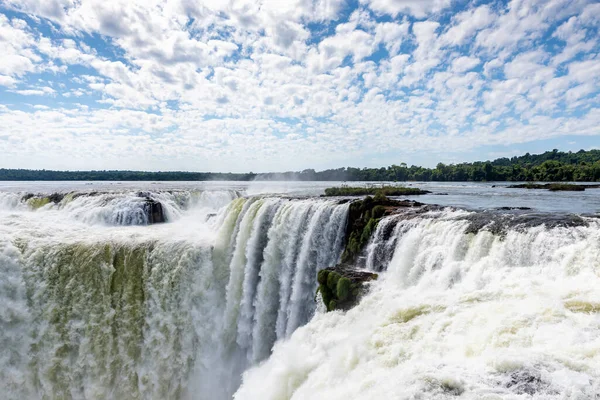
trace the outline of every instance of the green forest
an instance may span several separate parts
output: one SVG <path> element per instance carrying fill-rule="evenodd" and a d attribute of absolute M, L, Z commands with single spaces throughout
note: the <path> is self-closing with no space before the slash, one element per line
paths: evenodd
<path fill-rule="evenodd" d="M 595 150 L 572 152 L 562 152 L 555 149 L 541 154 L 533 155 L 528 153 L 522 156 L 470 163 L 448 164 L 439 163 L 435 168 L 426 168 L 418 166 L 408 166 L 404 163 L 378 168 L 342 168 L 317 171 L 310 169 L 299 172 L 267 173 L 230 173 L 184 172 L 104 171 L 67 171 L 8 169 L 0 169 L 0 180 L 8 181 L 52 181 L 56 180 L 71 181 L 200 181 L 211 180 L 234 181 L 269 180 L 334 181 L 549 181 L 558 182 L 562 181 L 595 182 L 600 181 L 600 150 Z"/>

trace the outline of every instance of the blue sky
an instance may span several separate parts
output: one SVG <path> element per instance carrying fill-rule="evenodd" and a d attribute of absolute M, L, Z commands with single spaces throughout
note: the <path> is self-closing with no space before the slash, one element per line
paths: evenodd
<path fill-rule="evenodd" d="M 600 2 L 588 0 L 453 1 L 449 0 L 203 0 L 0 0 L 0 166 L 9 168 L 234 171 L 276 171 L 347 166 L 383 166 L 402 163 L 431 166 L 439 162 L 461 162 L 541 152 L 555 148 L 573 151 L 600 147 Z"/>

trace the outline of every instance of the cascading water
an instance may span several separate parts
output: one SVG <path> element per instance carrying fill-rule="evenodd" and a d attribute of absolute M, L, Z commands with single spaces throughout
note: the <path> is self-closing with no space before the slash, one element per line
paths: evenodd
<path fill-rule="evenodd" d="M 348 205 L 321 199 L 294 200 L 279 198 L 237 198 L 237 193 L 199 194 L 152 193 L 148 194 L 109 193 L 66 197 L 56 200 L 40 196 L 23 199 L 23 193 L 1 203 L 7 207 L 0 213 L 0 301 L 4 306 L 0 312 L 0 385 L 4 390 L 2 397 L 9 399 L 131 399 L 230 399 L 239 384 L 243 370 L 267 358 L 276 340 L 284 339 L 313 316 L 315 309 L 316 270 L 336 264 L 341 254 Z M 169 224 L 121 227 L 123 218 L 139 215 L 135 204 L 147 197 L 160 202 L 167 211 Z M 145 225 L 146 221 L 131 217 L 131 224 Z"/>
<path fill-rule="evenodd" d="M 20 193 L 0 193 L 0 210 L 31 211 L 57 214 L 63 217 L 90 224 L 119 225 L 146 225 L 152 222 L 152 206 L 159 204 L 161 213 L 165 221 L 175 221 L 183 215 L 189 216 L 190 211 L 210 213 L 226 205 L 234 199 L 239 197 L 239 193 L 233 190 L 222 191 L 185 191 L 151 192 L 79 192 L 44 194 Z"/>
<path fill-rule="evenodd" d="M 73 192 L 62 195 L 32 195 L 25 193 L 0 193 L 0 374 L 3 399 L 230 399 L 235 392 L 235 399 L 361 399 L 366 398 L 433 399 L 463 398 L 478 399 L 590 399 L 600 392 L 600 222 L 593 218 L 495 212 L 471 212 L 431 207 L 409 208 L 381 219 L 357 265 L 380 273 L 358 305 L 349 311 L 322 313 L 315 302 L 317 270 L 338 264 L 347 233 L 348 205 L 325 199 L 292 199 L 277 197 L 240 197 L 236 191 L 105 192 Z M 148 206 L 160 202 L 167 223 L 152 225 Z"/>
<path fill-rule="evenodd" d="M 600 223 L 596 218 L 573 218 L 563 221 L 547 216 L 534 224 L 530 217 L 499 216 L 461 211 L 440 210 L 431 212 L 395 215 L 381 220 L 366 251 L 366 267 L 381 272 L 379 280 L 371 283 L 370 291 L 356 307 L 346 312 L 319 313 L 306 325 L 296 330 L 289 340 L 277 343 L 270 358 L 263 364 L 247 371 L 234 399 L 448 399 L 453 398 L 482 399 L 595 399 L 600 391 Z M 488 222 L 478 224 L 484 217 Z"/>

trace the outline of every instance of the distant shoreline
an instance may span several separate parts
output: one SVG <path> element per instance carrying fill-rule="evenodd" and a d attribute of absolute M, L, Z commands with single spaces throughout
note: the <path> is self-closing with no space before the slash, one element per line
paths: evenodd
<path fill-rule="evenodd" d="M 520 157 L 500 158 L 493 161 L 453 164 L 440 163 L 434 168 L 426 168 L 414 165 L 410 166 L 403 163 L 379 168 L 357 168 L 349 167 L 316 171 L 312 169 L 297 171 L 262 173 L 223 173 L 207 172 L 163 171 L 157 172 L 118 170 L 65 171 L 16 169 L 0 168 L 0 181 L 301 181 L 314 182 L 319 181 L 328 182 L 332 181 L 395 182 L 426 181 L 445 182 L 600 182 L 600 150 L 579 151 L 574 153 L 554 150 L 536 155 L 526 154 Z"/>

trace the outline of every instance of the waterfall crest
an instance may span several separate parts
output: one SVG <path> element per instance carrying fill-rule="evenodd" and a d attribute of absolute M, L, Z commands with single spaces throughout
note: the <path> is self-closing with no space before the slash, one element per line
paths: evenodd
<path fill-rule="evenodd" d="M 79 198 L 96 201 L 94 196 L 82 196 L 65 203 L 47 203 L 36 211 L 14 208 L 2 215 L 0 250 L 0 299 L 6 306 L 0 313 L 0 386 L 8 389 L 3 398 L 144 399 L 227 399 L 236 391 L 243 370 L 268 357 L 275 342 L 288 336 L 311 318 L 315 311 L 316 270 L 334 265 L 340 257 L 348 205 L 321 199 L 245 198 L 219 194 L 197 198 L 196 208 L 187 200 L 186 206 L 173 206 L 180 214 L 167 223 L 150 227 L 125 227 L 71 222 L 72 208 Z M 55 227 L 45 222 L 29 230 L 28 221 L 39 221 L 39 213 L 47 214 Z M 175 201 L 171 194 L 153 196 L 164 204 Z M 8 223 L 18 216 L 27 221 L 14 227 Z M 101 208 L 112 208 L 107 199 Z M 89 204 L 76 208 L 83 211 Z"/>
<path fill-rule="evenodd" d="M 366 249 L 366 267 L 382 272 L 379 280 L 371 283 L 370 291 L 356 307 L 346 312 L 340 311 L 318 314 L 306 325 L 296 330 L 290 339 L 277 345 L 267 362 L 246 372 L 235 399 L 346 399 L 351 398 L 446 399 L 458 396 L 471 399 L 491 398 L 590 399 L 600 392 L 600 225 L 596 218 L 566 218 L 563 222 L 552 216 L 549 223 L 531 223 L 531 217 L 500 216 L 502 227 L 488 215 L 488 224 L 475 229 L 472 221 L 486 215 L 446 209 L 423 213 L 393 215 L 382 220 Z"/>

